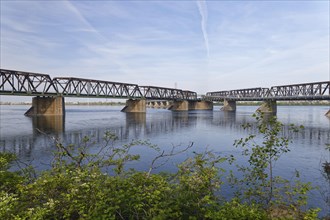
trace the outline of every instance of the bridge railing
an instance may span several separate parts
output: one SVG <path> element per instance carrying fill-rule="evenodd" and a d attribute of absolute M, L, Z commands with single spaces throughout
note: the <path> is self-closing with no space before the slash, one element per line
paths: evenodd
<path fill-rule="evenodd" d="M 134 84 L 130 84 L 114 82 L 94 80 L 88 79 L 77 78 L 67 77 L 57 77 L 53 79 L 54 85 L 60 94 L 64 96 L 70 96 L 75 97 L 84 96 L 93 97 L 116 98 L 141 98 L 142 94 L 139 89 L 138 85 Z"/>
<path fill-rule="evenodd" d="M 43 94 L 52 95 L 56 95 L 57 91 L 53 84 L 52 80 L 49 75 L 45 74 L 33 73 L 29 72 L 25 72 L 13 70 L 0 69 L 0 94 L 6 95 L 10 94 L 23 95 L 45 95 Z"/>

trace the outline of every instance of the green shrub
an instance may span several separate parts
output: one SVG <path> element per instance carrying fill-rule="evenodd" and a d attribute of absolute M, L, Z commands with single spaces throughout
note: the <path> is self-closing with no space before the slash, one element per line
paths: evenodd
<path fill-rule="evenodd" d="M 282 124 L 276 121 L 266 125 L 262 124 L 261 118 L 257 118 L 259 125 L 259 132 L 265 136 L 262 145 L 254 145 L 243 153 L 249 157 L 250 168 L 239 167 L 244 173 L 243 180 L 236 179 L 236 184 L 243 183 L 248 180 L 251 185 L 242 187 L 245 197 L 226 201 L 221 200 L 221 188 L 224 171 L 220 165 L 227 161 L 231 162 L 233 157 L 220 157 L 210 152 L 198 153 L 178 165 L 178 171 L 170 174 L 153 174 L 152 171 L 158 167 L 157 160 L 161 158 L 173 156 L 190 148 L 192 145 L 182 150 L 173 149 L 168 153 L 162 152 L 155 146 L 147 142 L 136 141 L 120 147 L 115 146 L 114 141 L 118 138 L 108 131 L 104 136 L 105 144 L 98 153 L 88 153 L 89 147 L 93 142 L 92 138 L 85 137 L 79 147 L 72 145 L 65 146 L 58 142 L 51 168 L 40 173 L 36 176 L 34 170 L 29 167 L 23 169 L 19 172 L 10 171 L 10 166 L 15 159 L 15 155 L 0 152 L 0 219 L 225 219 L 248 219 L 279 219 L 283 218 L 304 219 L 316 219 L 318 209 L 312 209 L 302 213 L 301 207 L 306 205 L 307 193 L 310 189 L 310 185 L 298 181 L 292 182 L 270 175 L 273 160 L 277 160 L 281 154 L 288 151 L 287 145 L 289 141 L 284 138 L 278 137 Z M 152 162 L 147 173 L 124 169 L 129 161 L 139 160 L 139 155 L 130 155 L 130 148 L 141 145 L 145 145 L 159 153 Z M 235 145 L 246 147 L 255 136 L 251 136 L 246 139 L 239 140 Z M 276 215 L 283 211 L 290 213 L 285 215 Z M 105 172 L 105 168 L 111 171 L 112 175 Z M 249 195 L 251 200 L 243 200 Z"/>

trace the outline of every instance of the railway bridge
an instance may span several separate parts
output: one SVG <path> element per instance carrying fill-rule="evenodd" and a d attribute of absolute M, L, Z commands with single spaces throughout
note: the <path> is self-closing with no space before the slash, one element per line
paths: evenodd
<path fill-rule="evenodd" d="M 146 105 L 160 105 L 167 104 L 168 109 L 175 111 L 202 110 L 213 110 L 213 102 L 224 102 L 223 111 L 236 111 L 236 101 L 263 101 L 263 105 L 257 111 L 276 113 L 277 109 L 276 101 L 313 100 L 330 100 L 330 81 L 316 82 L 299 84 L 276 86 L 269 88 L 252 88 L 244 89 L 209 92 L 199 98 L 196 92 L 185 90 L 152 86 L 142 86 L 134 84 L 70 77 L 58 77 L 52 78 L 47 74 L 36 73 L 4 69 L 0 69 L 0 95 L 29 96 L 33 96 L 32 102 L 32 106 L 25 114 L 29 116 L 40 115 L 65 115 L 65 105 L 64 98 L 69 97 L 92 98 L 111 98 L 126 99 L 126 106 L 121 110 L 125 112 L 146 112 Z M 325 114 L 330 118 L 330 110 Z"/>
<path fill-rule="evenodd" d="M 317 82 L 297 84 L 288 85 L 274 86 L 270 88 L 253 88 L 234 90 L 221 91 L 209 92 L 204 96 L 203 95 L 203 100 L 214 101 L 222 101 L 224 105 L 221 110 L 228 111 L 236 111 L 236 101 L 262 101 L 263 103 L 258 109 L 257 111 L 265 112 L 269 112 L 276 113 L 277 109 L 276 101 L 295 101 L 304 100 L 308 101 L 319 100 L 326 100 L 330 101 L 330 81 L 324 81 L 322 82 Z M 326 116 L 330 117 L 330 109 L 326 114 Z"/>
<path fill-rule="evenodd" d="M 152 86 L 141 86 L 134 84 L 105 81 L 70 77 L 59 77 L 51 78 L 49 74 L 44 74 L 3 69 L 0 69 L 0 95 L 29 96 L 35 96 L 32 100 L 32 106 L 25 114 L 29 116 L 38 115 L 65 115 L 65 104 L 64 97 L 95 98 L 104 98 L 127 99 L 126 105 L 121 111 L 128 112 L 146 112 L 146 100 L 155 101 L 171 101 L 170 109 L 174 111 L 183 111 L 200 109 L 202 110 L 214 108 L 212 101 L 204 101 L 197 98 L 197 93 L 192 91 L 177 89 Z"/>

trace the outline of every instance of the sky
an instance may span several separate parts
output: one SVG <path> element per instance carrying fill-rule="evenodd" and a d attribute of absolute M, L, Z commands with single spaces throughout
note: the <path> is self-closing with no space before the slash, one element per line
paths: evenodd
<path fill-rule="evenodd" d="M 146 1 L 105 1 L 31 0 L 17 1 L 1 0 L 0 38 L 1 42 L 0 59 L 1 68 L 49 74 L 53 77 L 76 77 L 137 84 L 142 86 L 147 85 L 191 90 L 201 94 L 212 91 L 261 87 L 323 81 L 330 80 L 329 62 L 330 58 L 329 31 L 329 0 L 319 1 L 287 1 L 283 0 L 271 1 L 202 1 L 156 1 L 152 0 Z"/>

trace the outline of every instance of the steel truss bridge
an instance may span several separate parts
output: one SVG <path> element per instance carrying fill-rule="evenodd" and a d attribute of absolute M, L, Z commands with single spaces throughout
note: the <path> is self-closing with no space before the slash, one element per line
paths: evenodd
<path fill-rule="evenodd" d="M 52 78 L 46 74 L 35 73 L 4 69 L 0 69 L 1 73 L 0 80 L 0 95 L 10 95 L 41 96 L 51 96 L 74 97 L 85 97 L 108 98 L 146 99 L 155 100 L 197 100 L 197 93 L 195 92 L 177 89 L 151 86 L 141 86 L 134 84 L 123 83 L 106 81 L 87 79 L 68 77 L 58 77 Z"/>
<path fill-rule="evenodd" d="M 234 90 L 223 91 L 209 92 L 202 98 L 210 101 L 221 101 L 225 100 L 242 101 L 247 101 L 280 100 L 288 101 L 291 100 L 330 100 L 330 81 L 325 81 L 321 82 L 317 82 L 298 84 L 278 86 L 274 86 L 270 88 L 254 88 Z"/>
<path fill-rule="evenodd" d="M 74 97 L 118 98 L 135 99 L 162 100 L 199 100 L 196 92 L 178 89 L 149 86 L 140 86 L 136 84 L 132 84 L 115 82 L 87 79 L 68 77 L 58 77 L 52 78 L 46 74 L 18 71 L 14 70 L 0 69 L 1 73 L 0 80 L 0 95 L 14 95 L 37 96 L 51 96 Z M 222 101 L 226 99 L 236 101 L 251 101 L 274 100 L 330 100 L 330 81 L 317 82 L 300 84 L 278 86 L 274 86 L 270 88 L 254 88 L 223 91 L 209 92 L 204 96 L 202 96 L 202 100 L 211 101 Z"/>

